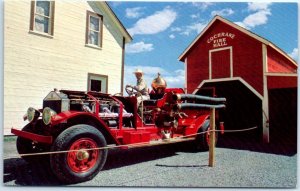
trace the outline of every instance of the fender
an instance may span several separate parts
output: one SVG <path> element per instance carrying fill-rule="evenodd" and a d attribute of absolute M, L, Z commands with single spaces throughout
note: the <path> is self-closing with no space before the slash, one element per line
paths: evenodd
<path fill-rule="evenodd" d="M 185 135 L 190 135 L 194 137 L 196 137 L 196 135 L 195 134 L 199 132 L 199 131 L 203 126 L 205 122 L 210 116 L 211 115 L 207 114 L 205 115 L 201 115 L 197 118 L 192 120 L 185 120 L 183 119 L 179 124 L 183 126 L 186 126 L 185 131 Z"/>
<path fill-rule="evenodd" d="M 210 116 L 209 114 L 205 115 L 202 115 L 195 120 L 195 126 L 197 127 L 197 131 L 196 131 L 197 133 L 199 129 L 202 128 L 205 122 Z"/>
<path fill-rule="evenodd" d="M 95 119 L 101 126 L 106 132 L 114 142 L 115 144 L 119 145 L 121 144 L 113 135 L 110 129 L 103 120 L 99 117 L 94 115 L 94 114 L 86 112 L 68 111 L 64 111 L 66 112 L 62 112 L 56 115 L 52 116 L 51 121 L 51 125 L 55 126 L 56 125 L 68 120 L 73 119 L 77 117 L 89 117 Z"/>

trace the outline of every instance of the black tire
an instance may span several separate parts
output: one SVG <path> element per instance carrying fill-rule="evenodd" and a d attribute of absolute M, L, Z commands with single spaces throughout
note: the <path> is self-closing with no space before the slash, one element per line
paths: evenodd
<path fill-rule="evenodd" d="M 200 151 L 208 151 L 209 149 L 209 141 L 207 140 L 207 136 L 209 136 L 209 132 L 201 134 L 198 134 L 196 137 L 194 145 L 195 146 L 195 150 Z M 210 120 L 206 120 L 202 126 L 203 127 L 199 128 L 198 133 L 201 133 L 209 130 L 210 126 Z M 218 136 L 218 132 L 215 132 L 215 145 L 217 144 Z"/>
<path fill-rule="evenodd" d="M 16 147 L 19 154 L 25 154 L 38 153 L 47 151 L 46 148 L 39 144 L 34 142 L 34 141 L 20 137 L 18 137 L 16 141 Z M 50 156 L 44 155 L 34 155 L 30 156 L 21 156 L 24 160 L 30 163 L 34 163 L 38 161 L 41 162 L 41 161 L 46 162 L 49 157 Z M 32 129 L 32 125 L 33 124 L 29 123 L 21 130 L 27 132 L 32 132 L 34 133 Z"/>
<path fill-rule="evenodd" d="M 75 152 L 52 154 L 50 157 L 50 162 L 52 170 L 59 180 L 65 183 L 69 183 L 69 184 L 82 182 L 90 180 L 96 176 L 103 167 L 106 161 L 107 155 L 107 149 L 102 150 L 91 150 L 87 151 L 88 153 L 87 158 L 79 160 L 78 157 L 79 152 Z M 106 147 L 106 141 L 104 137 L 101 132 L 92 126 L 86 125 L 81 124 L 70 127 L 62 132 L 56 139 L 50 151 L 65 151 L 70 149 L 75 150 L 73 146 L 78 144 L 79 149 L 84 149 L 84 147 L 80 145 L 80 141 L 87 141 L 85 148 Z M 77 170 L 77 163 L 81 163 L 82 160 L 92 164 L 84 164 L 87 169 L 85 171 L 81 171 L 79 166 Z M 74 158 L 75 154 L 77 156 Z"/>

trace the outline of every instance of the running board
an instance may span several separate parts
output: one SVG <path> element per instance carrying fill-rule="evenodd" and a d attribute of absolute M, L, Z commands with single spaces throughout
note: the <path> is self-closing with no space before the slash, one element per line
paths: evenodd
<path fill-rule="evenodd" d="M 124 148 L 127 147 L 129 149 L 131 148 L 146 147 L 161 145 L 176 143 L 182 142 L 195 140 L 195 137 L 190 137 L 192 138 L 174 138 L 159 140 L 153 141 L 142 143 L 138 143 L 134 144 L 124 145 L 123 149 Z"/>

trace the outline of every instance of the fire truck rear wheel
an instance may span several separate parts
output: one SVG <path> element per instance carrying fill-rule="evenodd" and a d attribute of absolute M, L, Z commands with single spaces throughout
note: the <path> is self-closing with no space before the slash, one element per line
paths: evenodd
<path fill-rule="evenodd" d="M 75 183 L 82 182 L 90 180 L 96 176 L 105 164 L 107 156 L 107 149 L 95 149 L 106 146 L 106 141 L 104 137 L 101 132 L 94 127 L 89 125 L 75 125 L 63 131 L 56 139 L 50 151 L 64 151 L 71 150 L 71 152 L 63 153 L 52 154 L 50 157 L 50 162 L 52 170 L 59 180 L 65 183 Z"/>
<path fill-rule="evenodd" d="M 205 131 L 209 131 L 210 129 L 210 121 L 208 120 L 206 120 L 203 125 L 198 131 L 198 133 L 199 133 L 206 132 L 202 134 L 198 134 L 195 140 L 195 149 L 198 151 L 208 151 L 209 149 L 210 132 L 207 132 Z M 218 138 L 218 134 L 216 131 L 215 133 L 215 146 L 217 143 Z"/>
<path fill-rule="evenodd" d="M 31 140 L 20 137 L 18 137 L 16 141 L 16 145 L 18 153 L 21 154 L 27 154 L 38 153 L 48 151 L 45 147 L 43 147 L 37 143 L 36 143 Z M 44 163 L 49 161 L 49 156 L 45 155 L 32 155 L 30 156 L 21 156 L 26 162 L 31 163 L 36 163 L 38 160 L 39 164 L 42 162 Z M 27 124 L 22 130 L 22 131 L 29 132 L 33 132 L 31 124 Z"/>

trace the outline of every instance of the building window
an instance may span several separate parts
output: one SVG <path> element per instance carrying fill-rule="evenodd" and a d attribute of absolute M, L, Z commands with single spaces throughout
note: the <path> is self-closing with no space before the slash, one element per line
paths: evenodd
<path fill-rule="evenodd" d="M 48 35 L 53 35 L 54 23 L 54 6 L 55 2 L 53 1 L 32 1 L 31 4 L 31 18 L 30 29 L 31 31 L 35 31 L 41 33 L 50 34 Z"/>
<path fill-rule="evenodd" d="M 108 83 L 108 76 L 104 75 L 97 74 L 93 74 L 89 73 L 88 76 L 88 91 L 94 91 L 103 93 L 107 93 Z"/>
<path fill-rule="evenodd" d="M 102 30 L 103 18 L 101 15 L 88 11 L 87 12 L 87 17 L 86 36 L 86 44 L 91 45 L 97 46 L 98 47 L 102 47 Z"/>

